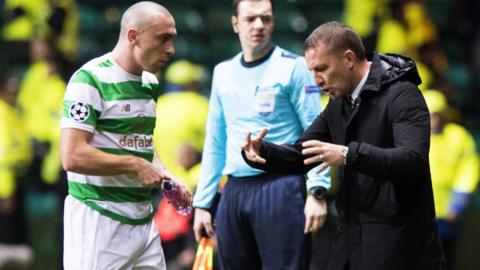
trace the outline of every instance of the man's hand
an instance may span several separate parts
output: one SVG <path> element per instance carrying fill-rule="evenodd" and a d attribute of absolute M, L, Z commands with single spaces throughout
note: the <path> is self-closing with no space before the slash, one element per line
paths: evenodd
<path fill-rule="evenodd" d="M 319 173 L 324 170 L 329 166 L 334 166 L 343 165 L 344 161 L 341 153 L 345 146 L 322 142 L 317 140 L 310 140 L 301 144 L 305 148 L 301 151 L 303 155 L 314 155 L 304 160 L 304 165 L 309 165 L 315 163 L 323 162 L 318 168 L 316 172 Z"/>
<path fill-rule="evenodd" d="M 199 242 L 202 236 L 203 232 L 207 234 L 205 235 L 210 238 L 214 235 L 214 231 L 212 221 L 212 217 L 209 211 L 205 209 L 200 208 L 196 208 L 195 210 L 194 219 L 194 223 L 193 228 L 195 236 L 196 241 Z"/>
<path fill-rule="evenodd" d="M 445 217 L 444 219 L 448 222 L 451 223 L 456 223 L 458 220 L 459 219 L 459 215 L 456 213 L 452 211 L 449 211 Z"/>
<path fill-rule="evenodd" d="M 327 213 L 327 204 L 325 199 L 318 199 L 314 196 L 308 196 L 306 202 L 304 211 L 306 220 L 304 232 L 305 234 L 317 231 L 321 227 L 324 225 L 326 219 Z"/>
<path fill-rule="evenodd" d="M 154 187 L 161 188 L 163 180 L 169 180 L 171 179 L 170 175 L 164 172 L 162 168 L 139 157 L 137 168 L 137 175 L 139 180 L 143 186 L 150 187 Z"/>
<path fill-rule="evenodd" d="M 266 160 L 260 156 L 260 152 L 261 142 L 263 138 L 264 138 L 268 131 L 267 129 L 262 129 L 262 130 L 258 136 L 253 140 L 251 140 L 251 134 L 252 133 L 248 132 L 246 138 L 246 142 L 242 149 L 245 152 L 246 156 L 250 161 L 258 163 L 265 164 Z"/>
<path fill-rule="evenodd" d="M 185 185 L 184 181 L 180 180 L 179 179 L 174 177 L 168 172 L 166 174 L 170 176 L 170 181 L 171 181 L 176 184 L 179 190 L 180 196 L 179 194 L 179 199 L 178 203 L 183 207 L 189 207 L 192 205 L 193 197 L 191 192 L 187 186 Z"/>

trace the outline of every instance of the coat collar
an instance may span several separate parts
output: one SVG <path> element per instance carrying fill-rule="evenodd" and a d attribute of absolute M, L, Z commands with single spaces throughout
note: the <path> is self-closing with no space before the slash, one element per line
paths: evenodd
<path fill-rule="evenodd" d="M 382 54 L 374 53 L 367 58 L 372 62 L 369 75 L 362 91 L 372 91 L 377 92 L 381 90 L 386 86 L 400 80 L 408 81 L 416 85 L 420 85 L 421 81 L 414 60 L 406 56 L 395 54 Z"/>

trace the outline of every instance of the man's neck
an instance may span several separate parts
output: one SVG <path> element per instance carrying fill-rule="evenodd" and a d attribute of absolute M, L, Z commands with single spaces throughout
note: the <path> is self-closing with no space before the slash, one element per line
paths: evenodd
<path fill-rule="evenodd" d="M 365 60 L 360 63 L 358 67 L 358 72 L 356 72 L 354 88 L 351 91 L 350 96 L 355 100 L 358 96 L 362 87 L 366 80 L 365 76 L 369 73 L 370 67 L 370 62 L 369 62 Z"/>
<path fill-rule="evenodd" d="M 359 70 L 356 80 L 358 85 L 367 73 L 369 72 L 370 68 L 370 62 L 369 62 L 366 60 L 360 63 L 358 68 Z"/>
<path fill-rule="evenodd" d="M 143 71 L 140 67 L 131 64 L 134 63 L 133 59 L 133 55 L 131 54 L 129 50 L 119 44 L 117 44 L 114 49 L 113 49 L 111 54 L 116 63 L 123 69 L 127 72 L 131 74 L 141 76 L 141 75 Z"/>
<path fill-rule="evenodd" d="M 253 50 L 243 50 L 243 57 L 245 62 L 252 62 L 257 60 L 263 57 L 269 53 L 273 46 L 274 45 L 270 42 L 268 45 L 261 49 L 257 51 Z"/>

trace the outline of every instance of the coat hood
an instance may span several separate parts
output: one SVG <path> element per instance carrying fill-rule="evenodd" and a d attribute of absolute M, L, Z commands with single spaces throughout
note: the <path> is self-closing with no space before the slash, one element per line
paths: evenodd
<path fill-rule="evenodd" d="M 421 84 L 421 79 L 418 73 L 414 60 L 406 56 L 395 54 L 379 54 L 375 53 L 370 57 L 367 58 L 372 62 L 371 70 L 366 85 L 367 90 L 379 90 L 383 87 L 400 80 L 409 81 L 416 85 Z"/>

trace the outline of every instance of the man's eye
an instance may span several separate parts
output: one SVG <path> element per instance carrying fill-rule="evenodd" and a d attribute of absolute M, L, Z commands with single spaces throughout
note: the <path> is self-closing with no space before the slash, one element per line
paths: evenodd
<path fill-rule="evenodd" d="M 160 37 L 159 35 L 159 40 L 164 43 L 165 42 L 167 42 L 171 40 L 174 40 L 174 37 L 169 35 L 161 35 Z"/>
<path fill-rule="evenodd" d="M 261 18 L 264 23 L 268 23 L 272 22 L 273 18 L 269 16 L 264 16 Z"/>

